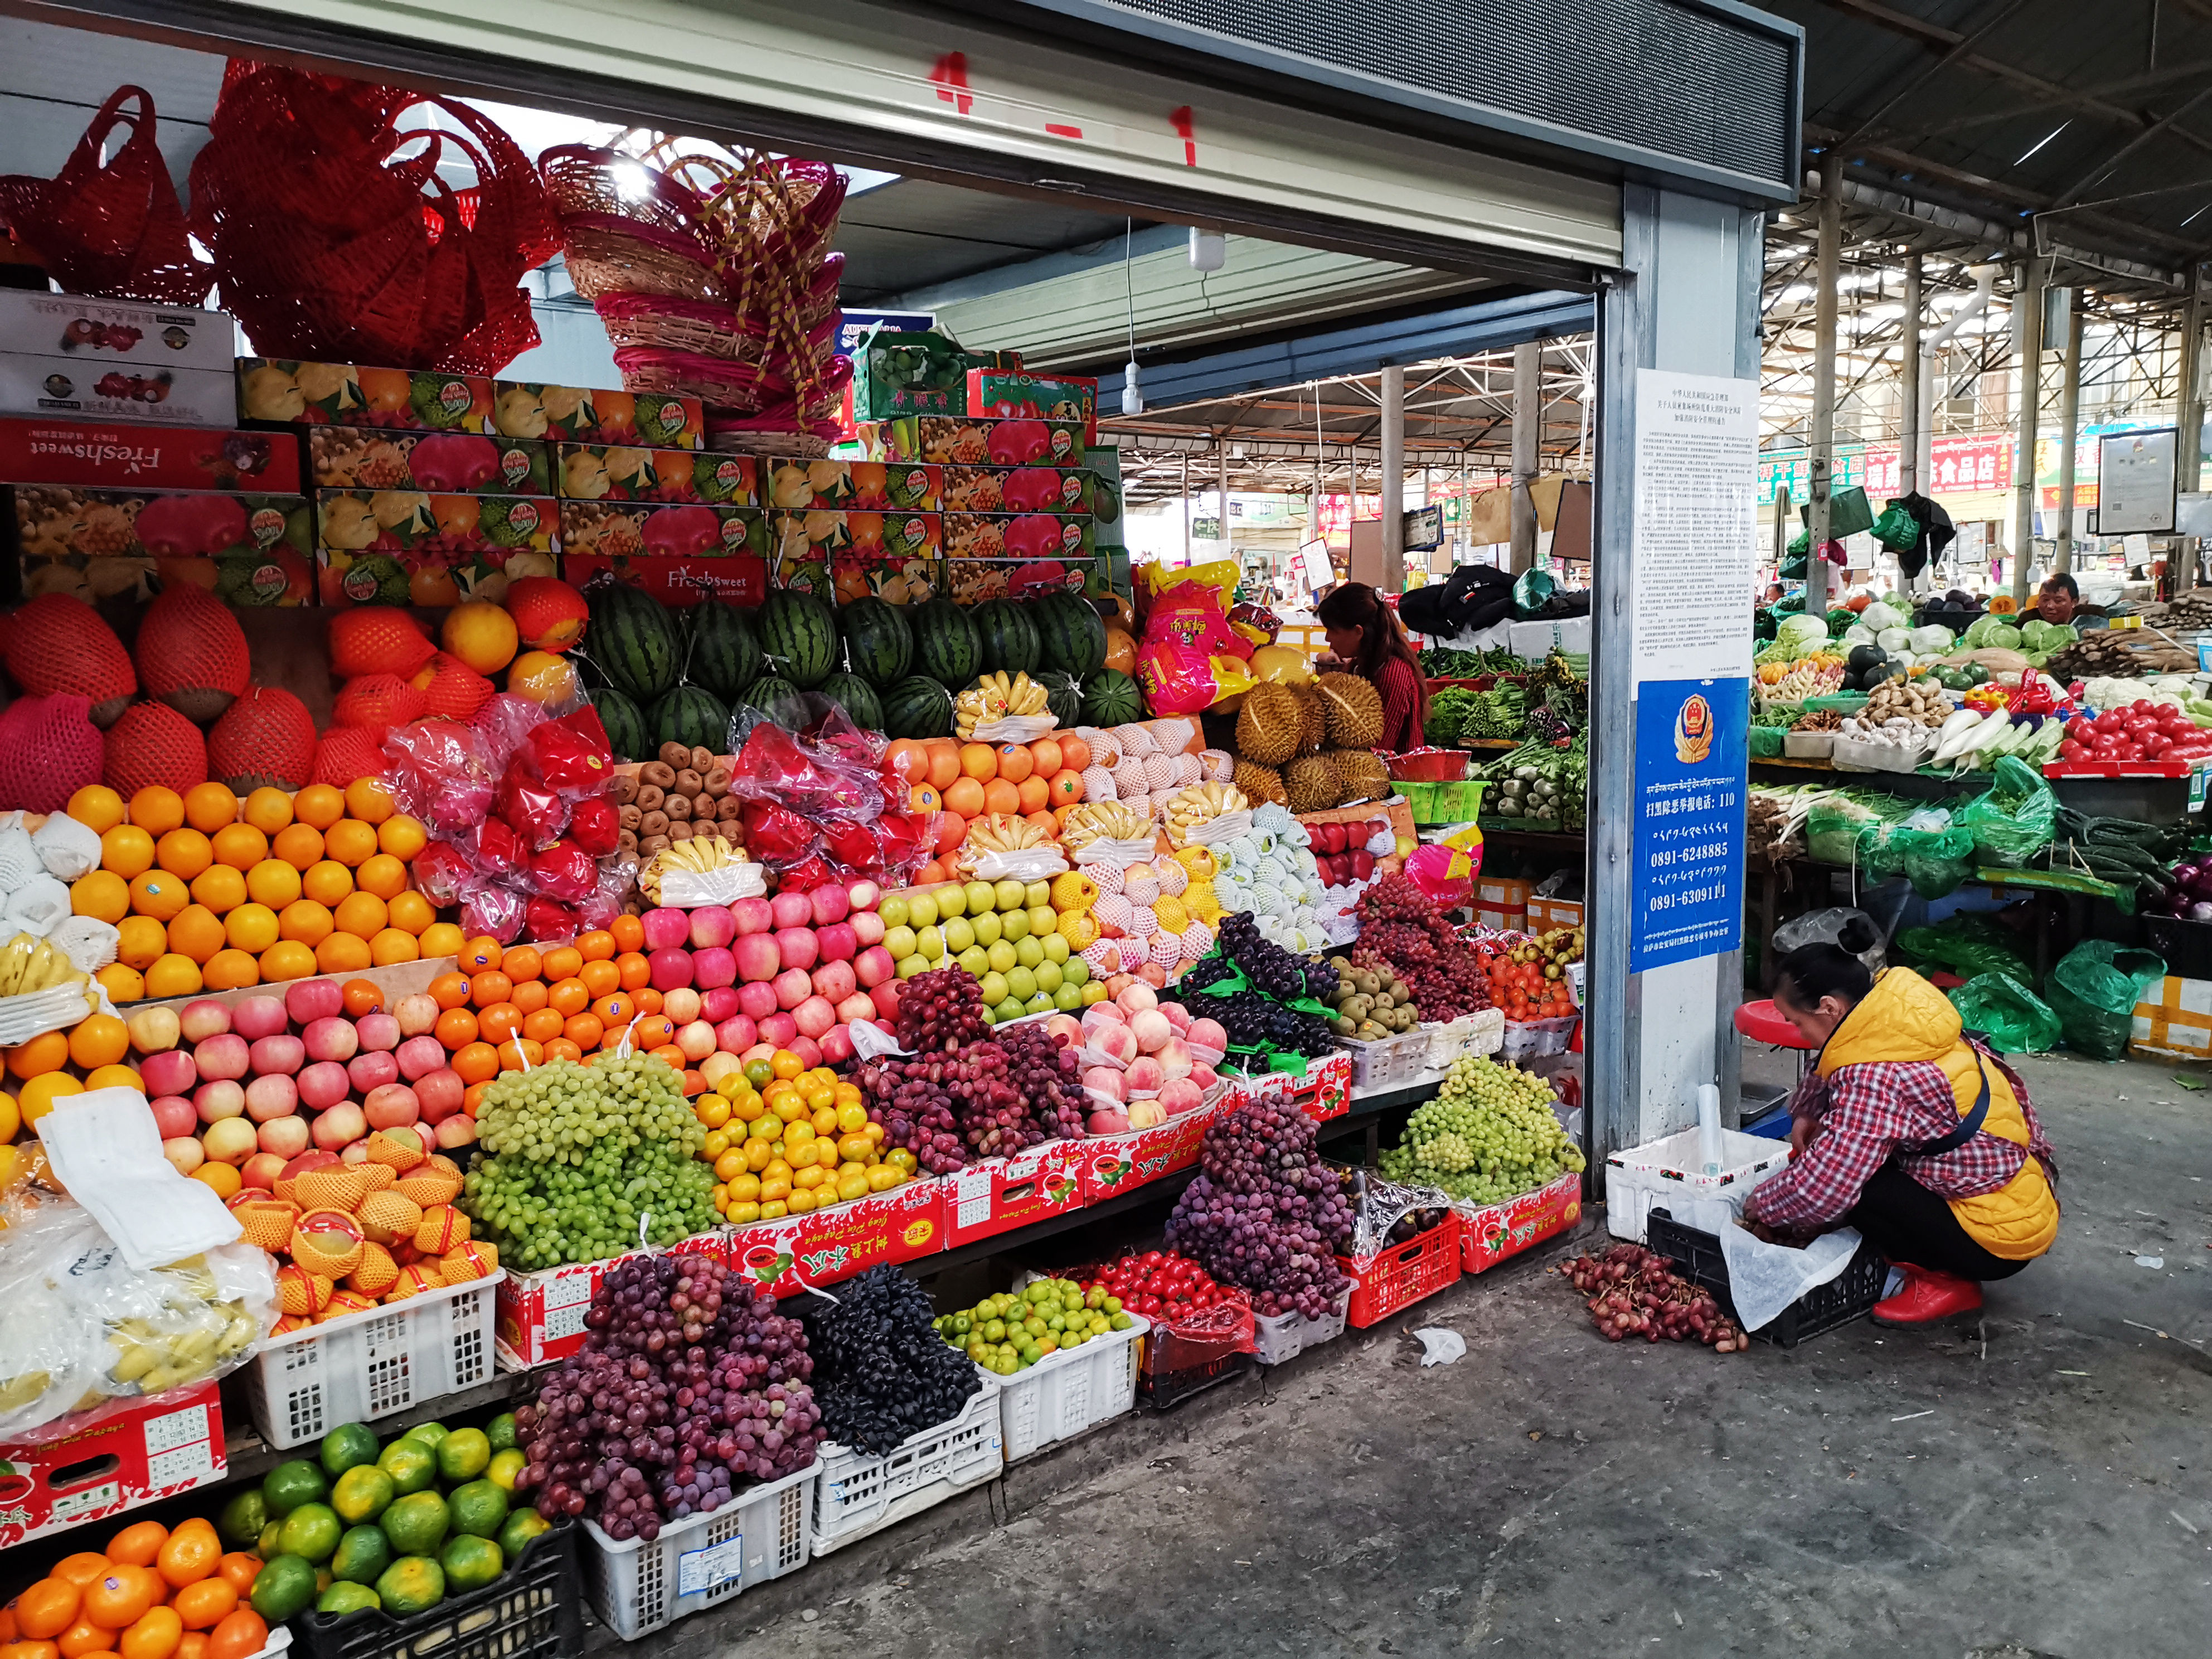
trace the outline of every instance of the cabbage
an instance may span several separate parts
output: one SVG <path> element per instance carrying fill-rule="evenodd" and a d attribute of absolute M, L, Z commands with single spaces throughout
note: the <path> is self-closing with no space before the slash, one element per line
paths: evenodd
<path fill-rule="evenodd" d="M 1802 655 L 1826 642 L 1828 636 L 1826 619 L 1800 615 L 1786 617 L 1777 625 L 1777 642 L 1789 645 Z"/>
<path fill-rule="evenodd" d="M 2000 622 L 1990 629 L 1988 640 L 1989 646 L 1994 648 L 2017 651 L 2021 648 L 2023 639 L 2021 629 Z"/>
<path fill-rule="evenodd" d="M 1876 636 L 1876 643 L 1884 652 L 1892 653 L 1909 652 L 1913 647 L 1910 630 L 1901 627 L 1893 626 L 1881 629 Z"/>
<path fill-rule="evenodd" d="M 1939 625 L 1929 625 L 1911 630 L 1911 649 L 1917 653 L 1942 655 L 1952 648 L 1955 639 L 1951 629 Z"/>
<path fill-rule="evenodd" d="M 2027 652 L 2049 653 L 2078 642 L 2078 631 L 2072 625 L 2047 623 L 2039 619 L 2031 619 L 2021 626 L 2021 630 Z"/>
<path fill-rule="evenodd" d="M 1860 620 L 1863 624 L 1879 632 L 1887 629 L 1905 627 L 1909 623 L 1910 616 L 1879 601 L 1869 605 L 1860 615 Z"/>
<path fill-rule="evenodd" d="M 1862 624 L 1854 624 L 1843 635 L 1842 642 L 1847 647 L 1876 643 L 1876 635 L 1874 630 Z"/>

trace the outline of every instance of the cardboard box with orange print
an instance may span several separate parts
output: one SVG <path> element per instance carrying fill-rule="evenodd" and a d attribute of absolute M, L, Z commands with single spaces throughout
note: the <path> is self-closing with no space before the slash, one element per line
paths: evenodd
<path fill-rule="evenodd" d="M 947 1182 L 925 1177 L 880 1193 L 805 1213 L 739 1225 L 731 1236 L 730 1266 L 753 1283 L 784 1297 L 852 1278 L 879 1265 L 915 1261 L 946 1249 Z"/>
<path fill-rule="evenodd" d="M 337 425 L 458 433 L 493 434 L 494 382 L 486 377 L 309 361 L 249 357 L 236 360 L 240 416 L 246 422 L 283 425 Z"/>
<path fill-rule="evenodd" d="M 227 1464 L 218 1382 L 210 1382 L 137 1403 L 76 1432 L 36 1444 L 0 1445 L 0 1550 L 223 1480 Z"/>
<path fill-rule="evenodd" d="M 532 1273 L 507 1273 L 498 1285 L 495 1305 L 495 1346 L 501 1370 L 524 1370 L 568 1357 L 582 1348 L 592 1295 L 608 1272 L 638 1251 L 601 1261 L 575 1264 Z M 670 1253 L 696 1255 L 727 1261 L 731 1235 L 724 1227 L 678 1242 Z"/>

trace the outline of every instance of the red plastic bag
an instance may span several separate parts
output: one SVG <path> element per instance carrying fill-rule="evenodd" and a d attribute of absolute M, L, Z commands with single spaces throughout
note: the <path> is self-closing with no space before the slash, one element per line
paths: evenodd
<path fill-rule="evenodd" d="M 613 802 L 603 795 L 578 801 L 571 811 L 568 832 L 578 844 L 596 858 L 615 852 L 619 838 L 619 813 Z"/>
<path fill-rule="evenodd" d="M 580 901 L 591 894 L 596 887 L 599 870 L 590 854 L 572 841 L 558 841 L 534 854 L 530 862 L 531 879 L 540 895 L 566 902 Z"/>

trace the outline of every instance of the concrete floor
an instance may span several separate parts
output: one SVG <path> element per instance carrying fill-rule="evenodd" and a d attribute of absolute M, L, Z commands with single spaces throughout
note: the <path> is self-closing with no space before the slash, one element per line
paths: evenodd
<path fill-rule="evenodd" d="M 2212 1449 L 2203 1440 L 2212 1379 L 2212 1093 L 2185 1090 L 2170 1067 L 2048 1057 L 2021 1068 L 2061 1156 L 2064 1231 L 2050 1257 L 1990 1291 L 1982 1321 L 1929 1335 L 1852 1325 L 1789 1352 L 1606 1344 L 1552 1265 L 1573 1250 L 1539 1252 L 1424 1303 L 1411 1315 L 1160 1415 L 1129 1417 L 1010 1471 L 1005 1478 L 647 1640 L 650 1659 L 795 1655 L 1925 1655 L 1947 1659 L 2156 1659 L 2203 1655 L 2212 1616 Z M 1420 1370 L 1411 1324 L 1449 1324 L 1468 1339 L 1468 1356 L 1452 1367 Z"/>

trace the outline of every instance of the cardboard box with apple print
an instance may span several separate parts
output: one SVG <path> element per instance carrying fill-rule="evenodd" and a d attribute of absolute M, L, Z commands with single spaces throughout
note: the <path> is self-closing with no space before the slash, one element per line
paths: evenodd
<path fill-rule="evenodd" d="M 696 398 L 665 393 L 633 393 L 622 390 L 583 388 L 503 380 L 494 382 L 491 429 L 501 435 L 553 441 L 695 450 L 704 447 L 703 404 Z"/>
<path fill-rule="evenodd" d="M 337 425 L 428 431 L 492 434 L 493 381 L 485 377 L 308 361 L 252 357 L 236 360 L 240 417 L 248 422 L 286 425 Z"/>
<path fill-rule="evenodd" d="M 190 581 L 209 588 L 228 604 L 243 608 L 310 604 L 313 594 L 312 508 L 303 495 L 20 485 L 4 489 L 27 598 L 59 592 L 91 601 L 122 595 L 144 599 L 171 580 Z"/>
<path fill-rule="evenodd" d="M 310 428 L 307 434 L 310 483 L 318 489 L 418 490 L 434 495 L 489 494 L 544 497 L 552 494 L 550 452 L 544 443 L 467 433 L 423 433 L 331 426 Z"/>
<path fill-rule="evenodd" d="M 763 463 L 752 457 L 716 452 L 652 448 L 623 445 L 562 443 L 558 446 L 558 493 L 565 499 L 757 507 L 763 505 L 759 471 Z"/>
<path fill-rule="evenodd" d="M 557 501 L 544 496 L 434 493 L 404 489 L 318 490 L 317 495 L 319 591 L 325 605 L 387 605 L 447 607 L 477 599 L 497 600 L 517 577 L 557 574 L 560 544 Z"/>

